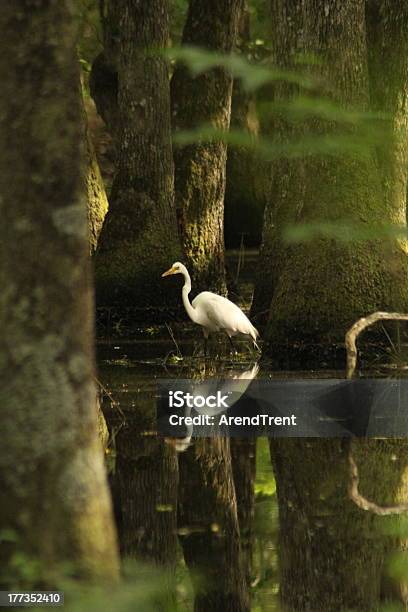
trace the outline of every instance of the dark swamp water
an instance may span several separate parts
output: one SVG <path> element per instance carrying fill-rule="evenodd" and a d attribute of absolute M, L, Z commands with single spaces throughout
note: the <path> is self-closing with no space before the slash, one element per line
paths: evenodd
<path fill-rule="evenodd" d="M 250 609 L 254 611 L 279 611 L 278 534 L 278 511 L 274 478 L 270 460 L 268 439 L 259 437 L 257 441 L 218 439 L 194 439 L 183 445 L 158 437 L 156 419 L 157 379 L 176 379 L 237 378 L 244 377 L 279 378 L 308 376 L 342 378 L 344 372 L 283 372 L 256 365 L 252 353 L 241 343 L 239 357 L 229 355 L 227 343 L 222 340 L 214 341 L 211 358 L 201 357 L 202 345 L 199 334 L 190 332 L 186 341 L 182 342 L 184 328 L 174 329 L 174 336 L 183 358 L 178 357 L 174 342 L 165 329 L 152 328 L 141 330 L 139 340 L 101 341 L 98 346 L 98 377 L 104 388 L 102 407 L 109 426 L 110 444 L 108 459 L 122 554 L 126 557 L 137 556 L 170 568 L 169 590 L 171 602 L 159 609 L 198 610 L 237 610 Z M 232 490 L 235 484 L 236 502 Z"/>
<path fill-rule="evenodd" d="M 225 438 L 176 440 L 165 439 L 157 433 L 157 380 L 162 379 L 193 379 L 199 381 L 209 378 L 235 379 L 256 377 L 263 379 L 312 378 L 344 378 L 344 370 L 285 371 L 276 369 L 276 364 L 255 361 L 259 356 L 250 350 L 245 342 L 237 343 L 239 356 L 231 356 L 227 340 L 220 337 L 213 340 L 209 356 L 205 360 L 200 330 L 189 324 L 175 324 L 170 327 L 162 326 L 140 328 L 130 339 L 115 339 L 107 335 L 98 344 L 98 378 L 101 388 L 102 408 L 109 428 L 109 446 L 107 458 L 122 556 L 126 559 L 137 559 L 162 569 L 157 582 L 146 580 L 147 598 L 137 605 L 115 606 L 117 610 L 149 610 L 213 612 L 237 612 L 248 610 L 255 612 L 279 611 L 279 520 L 275 481 L 266 437 L 255 440 Z M 240 289 L 244 304 L 251 296 L 250 281 L 244 273 Z M 389 370 L 372 370 L 375 376 L 389 375 Z"/>

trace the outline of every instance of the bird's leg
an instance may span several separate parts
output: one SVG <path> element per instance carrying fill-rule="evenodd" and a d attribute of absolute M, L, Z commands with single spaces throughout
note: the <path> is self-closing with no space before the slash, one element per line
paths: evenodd
<path fill-rule="evenodd" d="M 208 338 L 208 334 L 204 334 L 204 358 L 208 357 L 207 356 Z"/>
<path fill-rule="evenodd" d="M 229 343 L 230 341 L 231 351 L 233 355 L 237 355 L 237 351 L 236 350 L 233 343 L 232 338 L 231 336 L 227 334 L 228 335 Z"/>

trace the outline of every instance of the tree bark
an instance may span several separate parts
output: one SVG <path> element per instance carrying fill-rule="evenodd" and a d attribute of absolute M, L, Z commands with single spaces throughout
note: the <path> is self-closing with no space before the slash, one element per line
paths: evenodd
<path fill-rule="evenodd" d="M 322 237 L 306 243 L 278 248 L 274 254 L 272 268 L 278 271 L 273 280 L 273 294 L 267 332 L 269 347 L 287 345 L 297 352 L 299 347 L 322 343 L 327 346 L 335 346 L 343 340 L 346 329 L 360 316 L 376 310 L 403 310 L 408 302 L 406 256 L 403 244 L 393 239 L 373 239 L 366 242 L 343 243 Z M 406 216 L 402 198 L 388 197 L 381 176 L 382 165 L 374 147 L 365 154 L 346 153 L 335 156 L 322 156 L 310 155 L 302 159 L 301 167 L 290 174 L 289 203 L 285 213 L 285 221 L 302 223 L 348 221 L 361 226 L 394 223 Z M 301 48 L 303 52 L 319 56 L 321 62 L 313 66 L 313 73 L 323 84 L 323 92 L 346 109 L 370 110 L 370 97 L 364 2 L 333 2 L 327 9 L 311 1 L 304 3 L 293 3 L 292 9 L 301 21 Z M 326 135 L 334 139 L 347 128 L 328 121 L 314 119 L 304 125 L 305 135 Z M 395 169 L 392 176 L 388 174 L 386 183 L 395 181 Z M 284 30 L 285 24 L 278 19 L 275 26 Z M 405 82 L 399 81 L 399 91 L 405 91 Z M 353 128 L 347 127 L 348 134 L 354 135 Z M 278 230 L 282 232 L 282 226 L 278 219 Z M 274 229 L 266 228 L 265 232 L 273 233 Z"/>
<path fill-rule="evenodd" d="M 317 343 L 325 349 L 344 339 L 345 330 L 360 316 L 384 307 L 396 309 L 407 305 L 406 260 L 403 244 L 395 240 L 372 240 L 362 243 L 339 243 L 323 237 L 304 244 L 284 245 L 280 239 L 284 223 L 340 222 L 345 220 L 367 225 L 400 222 L 405 215 L 404 196 L 395 197 L 395 185 L 397 156 L 392 153 L 394 170 L 391 174 L 381 158 L 381 149 L 372 148 L 366 155 L 341 154 L 336 157 L 309 155 L 294 163 L 289 160 L 285 179 L 274 173 L 274 185 L 277 201 L 271 202 L 266 212 L 264 234 L 269 252 L 261 261 L 261 271 L 269 263 L 269 294 L 272 298 L 268 328 L 269 347 L 288 345 L 291 358 L 305 346 L 309 365 L 311 344 Z M 282 602 L 284 610 L 373 610 L 379 607 L 384 559 L 393 543 L 382 536 L 380 519 L 357 508 L 347 496 L 348 480 L 347 447 L 337 440 L 299 440 L 271 440 L 271 448 L 279 502 L 281 537 L 280 553 Z M 289 3 L 273 0 L 275 41 L 283 56 L 290 56 L 290 49 L 317 55 L 321 61 L 313 65 L 312 72 L 321 84 L 312 95 L 324 93 L 344 108 L 370 109 L 373 85 L 369 81 L 369 65 L 364 2 L 336 1 L 327 3 L 310 0 Z M 406 441 L 357 440 L 354 444 L 364 495 L 380 505 L 392 506 L 405 499 L 408 491 L 406 475 Z M 315 119 L 304 123 L 302 130 L 306 136 L 321 134 L 335 138 L 346 129 L 328 121 Z M 404 92 L 406 71 L 400 70 L 399 93 Z M 292 136 L 283 123 L 280 137 Z M 390 91 L 384 80 L 382 92 Z M 296 32 L 286 26 L 293 23 Z"/>
<path fill-rule="evenodd" d="M 136 0 L 120 0 L 118 7 L 120 14 L 120 46 L 118 70 L 119 89 L 118 98 L 119 128 L 118 139 L 118 168 L 112 187 L 109 210 L 102 230 L 95 260 L 97 299 L 97 306 L 128 306 L 134 308 L 134 316 L 144 317 L 148 308 L 161 312 L 166 304 L 165 296 L 171 294 L 160 279 L 161 272 L 169 267 L 180 255 L 174 203 L 173 165 L 170 137 L 170 106 L 168 69 L 166 61 L 156 52 L 168 44 L 168 0 L 153 0 L 147 3 Z"/>
<path fill-rule="evenodd" d="M 174 152 L 175 168 L 175 185 L 178 220 L 187 262 L 196 290 L 210 289 L 226 293 L 224 250 L 224 203 L 227 149 L 226 144 L 219 142 L 206 143 L 198 142 L 191 145 L 176 147 Z M 231 111 L 232 77 L 223 69 L 219 68 L 193 78 L 185 66 L 177 66 L 171 82 L 172 122 L 174 130 L 189 130 L 207 124 L 222 130 L 228 130 Z M 182 44 L 201 47 L 219 53 L 229 53 L 236 44 L 240 15 L 244 0 L 191 0 L 183 33 Z"/>
<path fill-rule="evenodd" d="M 315 439 L 270 440 L 272 460 L 276 479 L 279 508 L 280 542 L 280 593 L 283 610 L 293 612 L 321 610 L 336 612 L 340 610 L 371 611 L 379 608 L 385 560 L 392 547 L 398 547 L 384 532 L 384 519 L 358 508 L 347 495 L 349 481 L 348 448 L 346 441 Z M 365 496 L 381 505 L 392 505 L 407 498 L 408 492 L 406 443 L 399 440 L 386 441 L 362 439 L 353 443 L 354 453 L 359 466 L 361 489 Z"/>
<path fill-rule="evenodd" d="M 186 563 L 191 572 L 195 593 L 194 612 L 237 612 L 250 611 L 248 593 L 241 556 L 240 537 L 230 451 L 228 438 L 195 439 L 193 446 L 179 456 L 180 479 L 178 512 L 179 532 Z"/>
<path fill-rule="evenodd" d="M 301 159 L 291 159 L 282 157 L 265 164 L 265 180 L 266 202 L 263 221 L 262 238 L 256 275 L 253 301 L 251 308 L 251 316 L 255 318 L 258 328 L 264 329 L 267 322 L 272 298 L 285 257 L 286 249 L 281 237 L 282 227 L 296 219 L 302 206 L 303 198 L 302 186 L 304 180 L 302 174 L 303 165 Z M 302 8 L 299 2 L 285 2 L 278 0 L 271 2 L 271 13 L 273 21 L 273 33 L 271 43 L 273 65 L 283 70 L 296 71 L 296 58 L 301 51 L 303 32 Z M 276 111 L 267 113 L 262 122 L 261 130 L 276 141 L 284 144 L 300 136 L 301 128 L 290 122 L 283 113 Z M 263 100 L 272 104 L 283 105 L 299 95 L 299 87 L 292 83 L 280 81 L 265 87 L 261 94 Z"/>
<path fill-rule="evenodd" d="M 225 225 L 225 240 L 226 248 L 237 248 L 242 244 L 252 247 L 259 245 L 262 231 L 263 212 L 268 191 L 268 164 L 261 161 L 254 152 L 245 147 L 229 146 L 227 157 L 225 203 L 224 221 Z M 246 132 L 255 140 L 258 136 L 259 128 L 256 106 L 256 97 L 254 93 L 245 91 L 239 79 L 234 79 L 232 92 L 231 115 L 231 128 Z M 250 54 L 250 14 L 248 4 L 246 1 L 242 12 L 239 26 L 238 47 L 239 52 L 245 56 Z"/>
<path fill-rule="evenodd" d="M 103 50 L 93 61 L 89 80 L 90 92 L 96 106 L 98 112 L 104 121 L 112 137 L 116 138 L 119 126 L 118 105 L 118 70 L 120 51 L 120 15 L 121 5 L 115 0 L 106 0 L 101 7 L 100 14 L 103 36 Z"/>
<path fill-rule="evenodd" d="M 0 510 L 0 530 L 15 532 L 16 539 L 0 546 L 1 587 L 25 583 L 26 577 L 19 572 L 19 559 L 36 562 L 38 569 L 30 579 L 29 588 L 55 585 L 68 565 L 74 576 L 91 579 L 115 580 L 119 577 L 116 541 L 101 445 L 98 437 L 94 382 L 93 325 L 93 303 L 90 278 L 85 200 L 82 108 L 78 90 L 79 74 L 76 53 L 76 30 L 70 3 L 58 0 L 17 3 L 5 0 L 0 13 L 0 30 L 5 51 L 0 58 L 0 72 L 3 91 L 0 102 L 0 190 L 1 234 L 0 278 L 3 289 L 0 298 L 0 384 L 2 441 L 0 451 L 2 498 Z"/>
<path fill-rule="evenodd" d="M 381 176 L 382 185 L 387 207 L 392 215 L 394 224 L 406 225 L 406 198 L 408 170 L 408 38 L 406 34 L 408 25 L 408 8 L 405 3 L 396 3 L 389 0 L 366 0 L 366 11 L 370 100 L 371 108 L 378 112 L 388 114 L 390 118 L 386 125 L 388 129 L 381 145 L 377 147 L 377 154 Z"/>
<path fill-rule="evenodd" d="M 98 242 L 99 237 L 108 208 L 108 201 L 95 150 L 91 138 L 85 113 L 84 112 L 86 145 L 86 160 L 87 164 L 86 173 L 86 179 L 87 199 L 89 246 L 91 255 L 95 252 Z"/>

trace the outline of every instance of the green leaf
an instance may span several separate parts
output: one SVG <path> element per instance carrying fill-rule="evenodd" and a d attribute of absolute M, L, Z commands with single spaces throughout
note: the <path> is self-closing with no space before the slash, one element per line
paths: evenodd
<path fill-rule="evenodd" d="M 240 79 L 244 88 L 248 91 L 253 91 L 269 83 L 279 81 L 283 81 L 294 84 L 306 89 L 310 89 L 316 85 L 315 80 L 309 75 L 301 73 L 253 63 L 241 56 L 233 53 L 227 55 L 216 53 L 193 46 L 183 46 L 178 48 L 172 48 L 164 50 L 164 54 L 172 61 L 178 61 L 184 63 L 189 69 L 193 76 L 197 76 L 217 67 L 226 69 L 236 78 Z"/>

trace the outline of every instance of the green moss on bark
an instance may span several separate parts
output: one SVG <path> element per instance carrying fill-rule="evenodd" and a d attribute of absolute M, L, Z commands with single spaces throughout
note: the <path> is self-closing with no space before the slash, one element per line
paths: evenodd
<path fill-rule="evenodd" d="M 86 153 L 87 167 L 86 180 L 88 212 L 88 225 L 90 253 L 93 254 L 96 249 L 100 232 L 108 209 L 108 201 L 103 181 L 96 156 L 87 125 L 86 126 Z"/>
<path fill-rule="evenodd" d="M 379 227 L 383 224 L 405 223 L 406 157 L 399 143 L 401 136 L 395 130 L 395 121 L 393 117 L 385 126 L 385 144 L 376 148 L 366 141 L 366 151 L 358 154 L 341 152 L 334 156 L 319 157 L 312 154 L 296 162 L 288 161 L 290 181 L 278 176 L 274 177 L 278 205 L 269 205 L 265 216 L 264 245 L 254 308 L 270 309 L 266 335 L 272 353 L 275 346 L 287 343 L 293 347 L 310 343 L 328 345 L 342 342 L 348 327 L 356 318 L 375 310 L 405 310 L 408 306 L 406 244 L 393 238 L 351 243 L 318 238 L 304 244 L 286 245 L 281 237 L 286 224 L 343 223 L 353 223 L 358 227 Z M 309 68 L 322 84 L 322 91 L 345 108 L 370 109 L 373 94 L 370 89 L 364 3 L 334 2 L 325 16 L 311 1 L 301 9 L 296 3 L 289 11 L 297 28 L 292 41 L 285 39 L 285 23 L 278 20 L 277 53 L 288 53 L 292 47 L 318 55 L 321 62 Z M 361 137 L 362 125 L 347 126 L 315 118 L 303 124 L 303 136 L 325 135 L 334 142 L 340 134 Z M 395 90 L 395 73 L 382 72 L 382 84 L 387 87 L 391 78 Z M 399 89 L 401 93 L 407 89 L 406 72 L 399 70 Z M 290 129 L 283 123 L 280 127 L 280 138 L 290 137 Z M 383 26 L 386 30 L 395 16 L 392 11 L 384 17 Z M 280 0 L 276 0 L 278 14 L 287 16 Z M 396 112 L 396 105 L 392 104 L 380 110 Z M 371 127 L 375 135 L 378 124 L 374 122 Z M 358 17 L 360 28 L 353 26 Z"/>
<path fill-rule="evenodd" d="M 0 106 L 0 210 L 2 221 L 0 228 L 0 277 L 3 290 L 0 296 L 0 377 L 1 425 L 0 470 L 2 477 L 2 503 L 0 509 L 0 531 L 10 530 L 17 534 L 16 541 L 0 547 L 0 584 L 4 588 L 24 585 L 28 588 L 56 587 L 58 578 L 67 571 L 75 577 L 91 580 L 118 580 L 118 560 L 115 533 L 101 447 L 98 437 L 93 378 L 93 300 L 90 279 L 83 155 L 83 115 L 78 87 L 79 71 L 76 50 L 76 30 L 70 3 L 62 0 L 19 3 L 4 1 L 0 15 L 0 30 L 4 46 L 14 53 L 0 55 L 0 73 L 3 89 Z M 27 577 L 16 573 L 18 555 L 32 561 L 36 569 L 27 586 Z"/>
<path fill-rule="evenodd" d="M 254 152 L 244 147 L 230 147 L 228 149 L 227 162 L 224 219 L 224 231 L 226 248 L 239 248 L 242 242 L 247 246 L 258 246 L 261 240 L 263 216 L 269 185 L 270 164 L 266 163 L 258 158 Z M 254 92 L 245 91 L 239 79 L 234 79 L 233 85 L 231 107 L 231 129 L 243 131 L 252 136 L 255 142 L 258 136 L 259 128 L 256 106 L 256 98 Z M 250 14 L 247 1 L 244 5 L 239 24 L 238 49 L 244 56 L 251 53 L 250 46 Z"/>
<path fill-rule="evenodd" d="M 378 609 L 380 605 L 385 560 L 392 549 L 397 547 L 397 542 L 385 534 L 388 524 L 396 519 L 388 517 L 380 517 L 360 509 L 348 498 L 347 489 L 349 479 L 346 442 L 341 440 L 289 439 L 271 441 L 271 453 L 277 483 L 280 523 L 280 553 L 281 597 L 284 610 L 370 611 Z M 359 468 L 361 494 L 381 505 L 394 505 L 406 498 L 408 487 L 406 454 L 408 449 L 406 441 L 355 440 L 353 444 L 353 454 Z"/>
<path fill-rule="evenodd" d="M 176 201 L 178 218 L 185 256 L 192 275 L 193 285 L 198 290 L 211 289 L 222 293 L 226 293 L 224 250 L 224 196 L 225 192 L 227 148 L 225 143 L 218 142 L 206 143 L 199 142 L 193 145 L 174 148 Z M 206 123 L 222 130 L 229 129 L 232 91 L 232 77 L 223 69 L 216 69 L 194 78 L 185 66 L 177 66 L 172 79 L 172 123 L 174 131 L 194 129 Z M 219 53 L 230 53 L 237 41 L 238 25 L 244 0 L 191 0 L 183 35 L 183 44 L 203 47 Z"/>
<path fill-rule="evenodd" d="M 122 16 L 120 23 L 120 44 L 118 66 L 118 128 L 117 132 L 118 168 L 112 187 L 109 210 L 105 220 L 95 258 L 96 292 L 98 306 L 134 307 L 139 310 L 143 319 L 143 310 L 154 308 L 161 310 L 166 306 L 165 296 L 168 290 L 161 279 L 161 273 L 170 267 L 174 261 L 181 258 L 174 203 L 173 164 L 170 137 L 170 98 L 168 68 L 165 60 L 158 55 L 152 55 L 149 50 L 166 47 L 168 40 L 168 5 L 166 0 L 154 0 L 148 3 L 142 3 L 131 0 L 121 0 L 118 7 Z"/>

